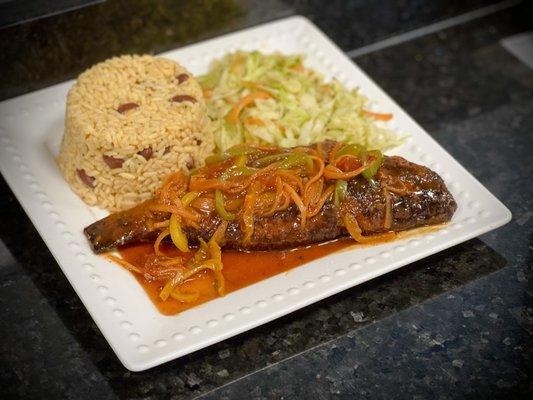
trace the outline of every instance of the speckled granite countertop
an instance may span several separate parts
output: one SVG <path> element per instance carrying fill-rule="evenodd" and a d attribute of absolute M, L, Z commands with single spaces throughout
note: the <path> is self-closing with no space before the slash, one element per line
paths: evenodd
<path fill-rule="evenodd" d="M 0 178 L 0 306 L 0 383 L 3 398 L 41 398 L 106 399 L 121 398 L 286 399 L 419 398 L 423 399 L 525 397 L 531 394 L 533 311 L 531 281 L 533 223 L 533 72 L 499 45 L 502 38 L 533 29 L 533 11 L 528 2 L 470 0 L 467 6 L 458 2 L 411 1 L 329 1 L 327 7 L 320 1 L 125 1 L 108 2 L 0 31 L 0 99 L 4 99 L 72 78 L 88 66 L 113 55 L 131 52 L 158 52 L 248 26 L 294 14 L 307 15 L 348 54 L 455 157 L 513 211 L 513 220 L 502 228 L 327 299 L 261 327 L 146 372 L 130 373 L 119 363 L 6 184 Z"/>

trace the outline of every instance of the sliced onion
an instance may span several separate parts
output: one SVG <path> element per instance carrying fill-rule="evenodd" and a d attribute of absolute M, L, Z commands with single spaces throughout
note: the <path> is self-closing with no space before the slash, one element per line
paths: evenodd
<path fill-rule="evenodd" d="M 389 192 L 387 188 L 383 188 L 384 195 L 385 199 L 385 209 L 384 228 L 386 229 L 390 229 L 392 225 L 392 199 Z"/>
<path fill-rule="evenodd" d="M 199 291 L 187 292 L 182 292 L 178 289 L 176 288 L 170 293 L 170 297 L 174 299 L 184 303 L 188 303 L 196 301 L 199 297 L 200 294 Z"/>
<path fill-rule="evenodd" d="M 177 214 L 173 213 L 170 218 L 169 227 L 171 238 L 174 244 L 180 251 L 185 252 L 189 252 L 188 242 L 188 238 L 184 233 L 181 227 L 181 222 Z"/>
<path fill-rule="evenodd" d="M 355 241 L 361 243 L 365 243 L 374 242 L 377 240 L 386 240 L 391 239 L 395 237 L 395 232 L 388 232 L 381 234 L 374 235 L 368 236 L 363 236 L 360 228 L 355 217 L 348 213 L 343 217 L 344 224 L 349 233 Z"/>

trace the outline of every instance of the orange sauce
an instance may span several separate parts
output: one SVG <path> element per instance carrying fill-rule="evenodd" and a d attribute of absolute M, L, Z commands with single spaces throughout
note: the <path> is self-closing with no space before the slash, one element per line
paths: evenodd
<path fill-rule="evenodd" d="M 395 239 L 376 239 L 372 243 L 358 244 L 350 238 L 344 238 L 290 250 L 276 251 L 248 252 L 222 251 L 223 272 L 227 294 L 301 265 L 341 250 L 366 247 L 390 241 Z M 196 301 L 185 303 L 169 297 L 165 302 L 160 299 L 159 294 L 163 286 L 163 282 L 157 281 L 150 281 L 138 274 L 134 275 L 159 311 L 165 315 L 173 315 L 218 297 L 213 284 L 214 280 L 212 272 L 207 269 L 180 285 L 181 292 L 197 292 L 201 293 Z M 136 266 L 142 268 L 146 256 L 153 253 L 153 243 L 146 244 L 135 244 L 121 247 L 119 251 L 123 259 Z M 396 239 L 403 239 L 435 231 L 447 224 L 423 227 L 396 233 Z M 169 243 L 164 243 L 160 246 L 164 253 L 170 256 L 186 256 Z"/>
<path fill-rule="evenodd" d="M 354 245 L 353 239 L 340 239 L 334 241 L 291 250 L 279 251 L 249 252 L 223 251 L 222 258 L 224 267 L 222 272 L 226 282 L 226 294 L 237 290 L 278 274 L 282 273 L 303 264 Z M 180 286 L 181 292 L 192 292 L 197 291 L 201 294 L 196 301 L 185 303 L 170 298 L 163 302 L 159 296 L 163 283 L 159 281 L 149 281 L 139 274 L 134 274 L 154 304 L 163 315 L 173 315 L 218 297 L 213 284 L 213 276 L 211 271 L 207 270 L 200 273 Z M 153 252 L 153 244 L 136 244 L 123 247 L 119 250 L 122 258 L 134 265 L 141 267 L 146 256 Z M 178 255 L 178 251 L 170 245 L 165 244 L 161 247 L 167 255 Z"/>

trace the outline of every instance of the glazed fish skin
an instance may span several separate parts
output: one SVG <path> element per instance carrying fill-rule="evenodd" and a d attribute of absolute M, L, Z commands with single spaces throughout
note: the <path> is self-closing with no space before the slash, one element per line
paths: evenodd
<path fill-rule="evenodd" d="M 385 157 L 384 162 L 377 174 L 373 183 L 360 176 L 349 181 L 347 195 L 339 210 L 329 199 L 317 215 L 308 219 L 303 228 L 300 223 L 300 213 L 294 204 L 286 210 L 278 212 L 269 217 L 255 217 L 254 222 L 254 233 L 249 243 L 243 243 L 243 233 L 238 222 L 229 223 L 225 236 L 224 248 L 247 250 L 265 250 L 286 249 L 330 240 L 348 235 L 341 217 L 347 213 L 354 215 L 365 236 L 390 231 L 400 231 L 417 227 L 444 223 L 449 221 L 457 208 L 455 201 L 438 174 L 423 166 L 412 163 L 400 157 Z M 130 210 L 113 214 L 87 227 L 84 231 L 95 252 L 98 253 L 110 250 L 117 246 L 133 242 L 154 240 L 161 229 L 153 229 L 153 224 L 168 219 L 168 215 L 158 214 L 153 215 L 147 210 L 150 202 L 146 202 Z M 202 217 L 199 229 L 184 228 L 191 244 L 197 242 L 200 237 L 208 241 L 221 221 L 216 212 Z M 388 195 L 391 200 L 392 219 L 390 228 L 385 228 L 386 210 L 386 198 L 383 187 L 390 188 Z"/>
<path fill-rule="evenodd" d="M 152 240 L 157 235 L 157 231 L 151 227 L 156 222 L 169 218 L 161 216 L 160 220 L 156 220 L 154 215 L 148 211 L 148 206 L 151 201 L 147 201 L 129 210 L 113 213 L 106 217 L 90 225 L 84 229 L 84 233 L 88 239 L 95 253 L 100 253 L 111 250 L 116 247 L 122 245 L 135 242 L 142 242 Z"/>
<path fill-rule="evenodd" d="M 375 178 L 380 187 L 373 186 L 367 179 L 359 178 L 350 181 L 348 187 L 349 195 L 343 204 L 344 212 L 348 212 L 356 216 L 358 223 L 364 234 L 370 234 L 381 233 L 388 230 L 399 231 L 425 226 L 441 224 L 450 221 L 457 208 L 455 200 L 442 179 L 437 173 L 426 167 L 410 162 L 399 156 L 386 157 Z M 392 202 L 392 223 L 390 229 L 384 229 L 385 209 L 385 198 L 382 187 L 390 188 L 389 192 Z"/>

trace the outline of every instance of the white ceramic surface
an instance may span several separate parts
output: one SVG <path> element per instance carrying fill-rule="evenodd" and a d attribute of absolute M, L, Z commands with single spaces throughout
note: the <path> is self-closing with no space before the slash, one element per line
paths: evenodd
<path fill-rule="evenodd" d="M 264 52 L 306 53 L 307 65 L 322 72 L 328 77 L 335 77 L 349 87 L 359 86 L 364 94 L 374 102 L 374 109 L 393 113 L 395 117 L 388 125 L 402 134 L 409 133 L 411 139 L 391 153 L 402 155 L 412 161 L 429 166 L 443 177 L 460 206 L 450 225 L 438 231 L 390 243 L 343 252 L 315 261 L 174 316 L 164 316 L 159 313 L 131 274 L 97 256 L 93 255 L 81 229 L 103 215 L 103 211 L 88 207 L 71 192 L 54 162 L 53 155 L 63 131 L 66 95 L 73 82 L 67 82 L 0 103 L 0 170 L 70 282 L 118 357 L 129 370 L 138 371 L 152 367 L 220 341 L 291 312 L 314 302 L 501 226 L 511 219 L 510 211 L 462 167 L 351 61 L 321 32 L 303 17 L 292 17 L 165 53 L 163 56 L 177 60 L 195 73 L 203 73 L 211 60 L 231 51 L 259 49 Z"/>

